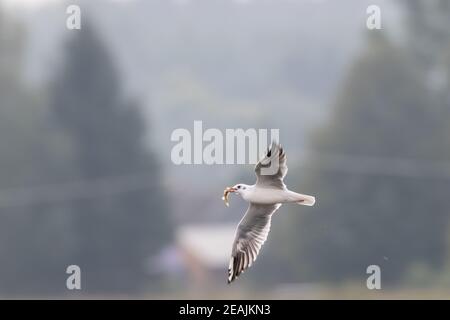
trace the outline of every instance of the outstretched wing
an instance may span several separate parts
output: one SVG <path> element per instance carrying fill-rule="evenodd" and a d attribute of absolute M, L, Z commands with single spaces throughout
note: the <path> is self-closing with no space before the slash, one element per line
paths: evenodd
<path fill-rule="evenodd" d="M 273 188 L 285 189 L 286 187 L 282 179 L 286 176 L 288 170 L 286 162 L 286 155 L 283 149 L 280 144 L 276 143 L 272 143 L 271 147 L 266 154 L 265 157 L 258 162 L 255 167 L 255 173 L 257 177 L 256 186 L 260 187 Z"/>
<path fill-rule="evenodd" d="M 270 230 L 272 213 L 273 214 L 282 204 L 264 205 L 255 204 L 251 203 L 246 213 L 240 222 L 237 228 L 228 271 L 228 283 L 230 283 L 234 280 L 255 261 L 259 252 L 267 237 Z"/>

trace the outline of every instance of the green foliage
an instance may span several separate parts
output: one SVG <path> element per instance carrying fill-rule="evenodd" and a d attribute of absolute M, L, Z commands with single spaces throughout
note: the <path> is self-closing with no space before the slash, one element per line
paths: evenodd
<path fill-rule="evenodd" d="M 125 101 L 121 93 L 119 78 L 105 49 L 86 23 L 82 31 L 76 32 L 68 44 L 62 70 L 55 71 L 57 75 L 49 97 L 33 92 L 22 83 L 22 47 L 23 33 L 18 26 L 0 16 L 0 152 L 0 268 L 0 296 L 50 296 L 68 292 L 65 285 L 67 276 L 65 272 L 68 265 L 77 264 L 82 268 L 82 293 L 138 293 L 141 289 L 156 288 L 157 282 L 147 274 L 147 259 L 156 254 L 172 237 L 160 168 L 155 156 L 141 144 L 146 128 L 136 105 Z M 74 188 L 70 184 L 82 182 L 82 188 Z M 108 179 L 102 184 L 95 184 L 96 179 Z"/>
<path fill-rule="evenodd" d="M 379 34 L 370 35 L 367 50 L 351 69 L 328 125 L 316 133 L 311 146 L 318 154 L 307 161 L 313 166 L 297 174 L 302 182 L 298 189 L 317 196 L 317 205 L 313 211 L 295 215 L 289 222 L 289 243 L 293 247 L 286 261 L 291 262 L 291 275 L 302 280 L 327 281 L 340 281 L 354 279 L 365 281 L 367 265 L 376 264 L 382 266 L 383 284 L 391 284 L 402 279 L 404 273 L 411 264 L 423 261 L 435 268 L 441 267 L 445 258 L 445 254 L 449 201 L 446 191 L 450 186 L 449 180 L 439 176 L 417 175 L 403 166 L 396 167 L 396 159 L 414 159 L 414 162 L 432 166 L 434 160 L 449 161 L 450 154 L 446 140 L 446 126 L 440 106 L 424 87 L 423 79 L 407 58 L 407 54 L 394 46 Z M 361 167 L 361 160 L 368 159 L 388 159 L 374 169 Z M 335 162 L 333 167 L 329 165 L 333 155 L 351 155 L 343 165 Z"/>
<path fill-rule="evenodd" d="M 66 63 L 56 80 L 53 90 L 52 108 L 61 127 L 67 133 L 76 149 L 75 160 L 78 178 L 87 180 L 136 175 L 148 177 L 148 187 L 128 190 L 119 194 L 77 201 L 71 205 L 73 234 L 76 238 L 73 262 L 82 268 L 86 292 L 108 292 L 113 293 L 138 292 L 146 283 L 146 259 L 155 254 L 169 241 L 171 235 L 168 218 L 168 210 L 161 182 L 160 168 L 154 156 L 141 145 L 145 129 L 144 124 L 136 106 L 125 101 L 120 89 L 117 72 L 114 68 L 110 57 L 91 27 L 84 21 L 83 29 L 75 33 L 67 47 Z"/>
<path fill-rule="evenodd" d="M 22 45 L 24 35 L 20 27 L 0 14 L 0 155 L 0 266 L 2 271 L 0 275 L 0 295 L 7 294 L 11 296 L 22 294 L 30 295 L 54 292 L 55 288 L 62 290 L 65 282 L 66 245 L 65 228 L 68 220 L 59 207 L 27 201 L 36 194 L 36 186 L 55 182 L 56 178 L 62 171 L 61 163 L 69 163 L 67 149 L 61 146 L 65 142 L 48 126 L 47 112 L 44 106 L 42 97 L 26 88 L 21 81 Z M 24 192 L 23 187 L 31 188 Z"/>

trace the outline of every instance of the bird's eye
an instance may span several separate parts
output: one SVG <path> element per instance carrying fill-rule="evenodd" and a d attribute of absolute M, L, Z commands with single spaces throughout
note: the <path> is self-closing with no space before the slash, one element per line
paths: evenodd
<path fill-rule="evenodd" d="M 236 187 L 239 189 L 242 187 L 239 185 Z"/>

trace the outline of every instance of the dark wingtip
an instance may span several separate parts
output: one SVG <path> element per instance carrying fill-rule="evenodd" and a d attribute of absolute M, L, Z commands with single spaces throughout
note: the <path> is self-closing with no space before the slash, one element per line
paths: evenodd
<path fill-rule="evenodd" d="M 234 275 L 232 274 L 232 270 L 230 269 L 228 269 L 227 282 L 228 285 L 231 284 L 231 283 L 234 279 Z"/>
<path fill-rule="evenodd" d="M 230 276 L 228 276 L 227 280 L 227 284 L 230 285 L 236 278 L 236 276 L 232 275 L 230 279 Z"/>

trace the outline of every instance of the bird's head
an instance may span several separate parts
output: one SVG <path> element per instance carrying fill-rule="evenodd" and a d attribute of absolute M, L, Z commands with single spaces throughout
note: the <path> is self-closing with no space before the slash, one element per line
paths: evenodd
<path fill-rule="evenodd" d="M 245 196 L 252 186 L 247 185 L 243 184 L 236 184 L 235 186 L 231 187 L 227 187 L 224 191 L 224 193 L 222 199 L 223 200 L 225 201 L 226 206 L 229 206 L 228 199 L 229 194 L 232 193 L 236 193 L 240 195 L 245 199 Z"/>
<path fill-rule="evenodd" d="M 231 187 L 231 192 L 237 193 L 238 194 L 242 196 L 243 195 L 247 192 L 248 192 L 251 186 L 245 184 L 239 183 L 241 184 L 236 184 L 235 186 Z"/>

